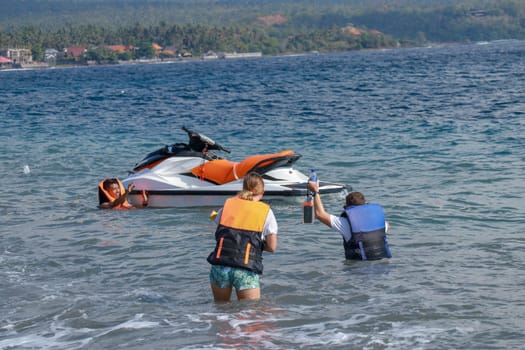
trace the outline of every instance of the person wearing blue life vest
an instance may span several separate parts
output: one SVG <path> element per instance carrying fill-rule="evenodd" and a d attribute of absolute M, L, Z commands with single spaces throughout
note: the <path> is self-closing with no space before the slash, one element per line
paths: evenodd
<path fill-rule="evenodd" d="M 364 195 L 360 192 L 352 192 L 347 195 L 343 214 L 339 217 L 332 215 L 325 211 L 323 204 L 318 191 L 319 187 L 319 181 L 314 182 L 308 181 L 308 189 L 313 193 L 315 214 L 318 220 L 334 230 L 340 232 L 343 237 L 343 243 L 346 259 L 351 260 L 377 260 L 391 257 L 391 253 L 386 238 L 386 233 L 390 224 L 385 219 L 383 209 L 379 204 L 371 203 L 366 203 Z"/>

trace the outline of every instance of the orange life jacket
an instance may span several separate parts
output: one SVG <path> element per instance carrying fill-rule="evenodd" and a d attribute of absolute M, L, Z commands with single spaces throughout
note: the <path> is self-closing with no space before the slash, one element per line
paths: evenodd
<path fill-rule="evenodd" d="M 262 259 L 262 252 L 264 247 L 264 243 L 261 236 L 263 231 L 266 218 L 270 209 L 269 205 L 262 202 L 258 202 L 242 199 L 238 197 L 234 197 L 227 200 L 222 210 L 220 222 L 215 234 L 216 242 L 216 246 L 214 250 L 207 259 L 210 264 L 237 267 L 253 271 L 261 275 L 263 270 Z"/>
<path fill-rule="evenodd" d="M 98 187 L 98 191 L 99 205 L 104 204 L 102 203 L 110 202 L 110 203 L 114 201 L 119 198 L 117 198 L 112 196 L 104 187 L 104 182 L 109 179 L 105 179 L 101 181 L 100 180 Z M 124 202 L 119 205 L 112 208 L 113 209 L 125 209 L 132 208 L 132 206 L 126 199 Z M 122 183 L 119 179 L 116 179 L 119 186 L 121 195 L 123 195 L 125 191 L 125 189 Z"/>

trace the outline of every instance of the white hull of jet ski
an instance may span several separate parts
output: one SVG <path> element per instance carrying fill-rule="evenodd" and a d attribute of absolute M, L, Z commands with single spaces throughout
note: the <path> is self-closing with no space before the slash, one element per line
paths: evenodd
<path fill-rule="evenodd" d="M 133 205 L 140 207 L 142 203 L 141 189 L 147 189 L 150 207 L 188 207 L 211 206 L 221 206 L 227 198 L 234 196 L 242 190 L 242 179 L 221 185 L 216 185 L 198 178 L 176 173 L 167 173 L 147 170 L 131 175 L 122 181 L 125 187 L 130 183 L 134 183 L 136 188 L 128 197 L 128 201 Z M 289 201 L 298 202 L 303 201 L 306 196 L 307 178 L 303 173 L 291 168 L 279 168 L 264 174 L 277 179 L 282 179 L 282 175 L 287 175 L 286 180 L 269 180 L 265 179 L 265 192 L 263 200 L 268 202 L 283 201 Z M 329 184 L 321 183 L 320 193 L 340 193 L 346 190 L 344 186 L 337 184 Z"/>

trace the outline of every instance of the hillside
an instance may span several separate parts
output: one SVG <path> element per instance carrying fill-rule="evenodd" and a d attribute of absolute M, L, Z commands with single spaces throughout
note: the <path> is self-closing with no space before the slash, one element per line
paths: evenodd
<path fill-rule="evenodd" d="M 375 29 L 398 38 L 410 40 L 425 40 L 437 42 L 490 40 L 525 37 L 525 1 L 519 0 L 492 1 L 488 0 L 411 0 L 281 0 L 116 0 L 25 0 L 21 1 L 3 1 L 0 13 L 0 31 L 11 31 L 29 25 L 44 30 L 52 30 L 65 26 L 92 25 L 112 29 L 139 24 L 143 26 L 156 26 L 160 24 L 175 25 L 238 26 L 262 26 L 260 17 L 281 15 L 286 20 L 277 24 L 280 29 L 308 30 L 329 28 L 334 26 L 343 27 L 350 24 L 369 29 Z"/>
<path fill-rule="evenodd" d="M 46 61 L 46 50 L 61 52 L 58 58 L 63 64 L 92 62 L 107 63 L 154 58 L 167 59 L 213 55 L 226 52 L 256 52 L 265 55 L 313 52 L 333 52 L 366 49 L 375 49 L 457 42 L 485 41 L 503 39 L 525 39 L 525 0 L 456 0 L 264 0 L 29 0 L 3 1 L 0 16 L 0 50 L 19 48 L 30 50 L 34 61 Z M 65 54 L 67 47 L 84 52 L 81 56 Z"/>

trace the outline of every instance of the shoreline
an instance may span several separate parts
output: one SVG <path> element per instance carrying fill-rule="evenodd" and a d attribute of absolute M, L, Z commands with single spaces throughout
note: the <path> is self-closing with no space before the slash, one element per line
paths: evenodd
<path fill-rule="evenodd" d="M 268 57 L 272 56 L 261 56 L 259 57 L 236 57 L 207 59 L 199 58 L 185 58 L 163 59 L 146 59 L 122 61 L 111 63 L 98 63 L 90 62 L 74 64 L 55 64 L 51 65 L 46 63 L 39 62 L 38 64 L 24 64 L 17 67 L 0 68 L 0 72 L 5 71 L 37 70 L 67 69 L 68 68 L 96 67 L 113 66 L 139 65 L 154 64 L 162 64 L 179 63 L 192 62 L 205 61 L 228 60 L 244 58 L 245 59 L 251 59 Z"/>
<path fill-rule="evenodd" d="M 285 57 L 315 55 L 332 54 L 347 52 L 379 51 L 388 50 L 392 50 L 420 48 L 431 48 L 473 44 L 482 44 L 477 42 L 471 42 L 461 43 L 429 43 L 425 45 L 419 46 L 383 47 L 385 48 L 364 49 L 329 52 L 322 52 L 316 51 L 297 53 L 287 53 L 272 55 L 268 55 L 248 53 L 230 54 L 221 57 L 217 56 L 210 57 L 210 56 L 189 57 L 140 59 L 136 60 L 120 60 L 116 62 L 110 62 L 100 63 L 92 61 L 88 61 L 83 63 L 73 64 L 58 64 L 50 65 L 45 62 L 40 62 L 29 64 L 24 64 L 17 67 L 0 67 L 0 72 L 13 71 L 39 70 L 65 69 L 69 68 L 98 67 L 135 65 L 158 64 L 184 63 L 191 62 L 196 62 L 200 61 L 205 62 L 221 60 L 251 59 L 274 57 Z M 490 45 L 491 41 L 482 43 Z M 500 40 L 495 40 L 491 42 L 502 41 Z"/>

